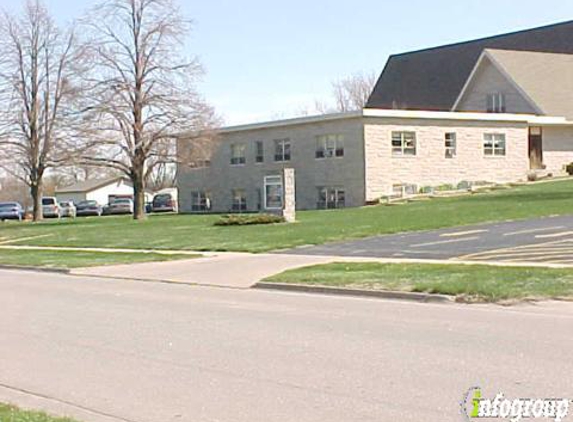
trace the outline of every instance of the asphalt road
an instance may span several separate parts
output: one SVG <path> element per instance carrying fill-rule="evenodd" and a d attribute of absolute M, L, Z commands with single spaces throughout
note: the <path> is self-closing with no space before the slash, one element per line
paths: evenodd
<path fill-rule="evenodd" d="M 573 216 L 559 216 L 517 221 L 512 221 L 490 224 L 483 224 L 436 230 L 373 237 L 364 239 L 293 249 L 285 253 L 312 255 L 345 256 L 388 258 L 437 259 L 454 259 L 488 261 L 531 262 L 565 264 L 573 264 Z"/>
<path fill-rule="evenodd" d="M 466 389 L 480 385 L 488 398 L 500 391 L 511 397 L 572 397 L 573 304 L 551 303 L 513 307 L 423 304 L 370 299 L 108 280 L 0 270 L 0 399 L 75 415 L 88 422 L 137 421 L 143 422 L 200 421 L 247 422 L 452 421 L 463 421 L 458 405 Z"/>

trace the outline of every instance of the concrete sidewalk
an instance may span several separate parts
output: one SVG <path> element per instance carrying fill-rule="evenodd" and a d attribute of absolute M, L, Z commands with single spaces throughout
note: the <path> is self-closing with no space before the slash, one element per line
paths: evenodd
<path fill-rule="evenodd" d="M 202 285 L 241 288 L 248 288 L 257 282 L 267 277 L 289 269 L 311 265 L 327 263 L 336 260 L 332 257 L 277 254 L 221 253 L 211 253 L 211 255 L 193 259 L 161 262 L 153 262 L 96 267 L 75 269 L 70 272 L 74 275 L 92 276 L 140 280 L 187 283 Z"/>
<path fill-rule="evenodd" d="M 533 267 L 546 268 L 571 268 L 571 265 L 540 263 L 533 263 L 527 264 L 519 263 L 488 261 L 470 261 L 419 259 L 358 257 L 317 255 L 265 254 L 236 253 L 226 252 L 210 252 L 202 257 L 197 258 L 172 261 L 139 263 L 72 269 L 69 274 L 75 275 L 150 281 L 182 283 L 233 288 L 249 288 L 258 282 L 268 277 L 287 270 L 306 266 L 336 262 L 371 262 L 401 264 L 477 265 Z"/>

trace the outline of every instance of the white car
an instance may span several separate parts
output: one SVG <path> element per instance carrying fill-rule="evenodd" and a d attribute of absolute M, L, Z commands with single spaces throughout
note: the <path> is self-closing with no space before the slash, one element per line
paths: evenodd
<path fill-rule="evenodd" d="M 75 218 L 76 216 L 76 207 L 73 202 L 74 201 L 65 201 L 60 203 L 61 212 L 61 216 L 64 217 L 68 217 Z"/>
<path fill-rule="evenodd" d="M 52 217 L 57 218 L 61 218 L 62 214 L 61 208 L 56 198 L 54 197 L 42 197 L 42 211 L 43 217 L 48 218 Z"/>
<path fill-rule="evenodd" d="M 134 204 L 132 200 L 128 198 L 120 198 L 112 201 L 109 205 L 109 214 L 133 214 L 134 210 Z"/>

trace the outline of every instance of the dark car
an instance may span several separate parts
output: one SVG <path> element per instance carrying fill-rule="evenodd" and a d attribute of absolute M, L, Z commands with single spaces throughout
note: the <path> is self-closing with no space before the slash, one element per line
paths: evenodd
<path fill-rule="evenodd" d="M 87 200 L 79 202 L 76 206 L 76 216 L 101 216 L 103 212 L 102 206 L 98 204 L 96 200 Z"/>
<path fill-rule="evenodd" d="M 177 202 L 170 193 L 161 193 L 163 194 L 158 194 L 154 196 L 152 204 L 152 212 L 177 212 L 178 207 L 177 206 Z"/>
<path fill-rule="evenodd" d="M 0 202 L 0 222 L 9 219 L 15 219 L 21 221 L 24 217 L 25 212 L 21 205 L 16 202 Z"/>

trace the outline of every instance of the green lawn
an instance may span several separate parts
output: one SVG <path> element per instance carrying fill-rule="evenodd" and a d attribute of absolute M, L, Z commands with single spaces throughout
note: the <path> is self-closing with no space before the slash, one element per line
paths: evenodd
<path fill-rule="evenodd" d="M 0 223 L 0 243 L 9 239 L 42 236 L 20 242 L 20 244 L 59 246 L 147 248 L 262 252 L 310 244 L 315 244 L 396 232 L 440 228 L 477 223 L 573 213 L 573 178 L 563 181 L 526 185 L 515 188 L 454 198 L 439 198 L 400 205 L 353 208 L 338 210 L 297 212 L 298 222 L 293 224 L 218 227 L 212 224 L 221 217 L 212 215 L 164 215 L 152 216 L 143 222 L 136 222 L 127 217 L 79 218 L 72 221 L 47 221 L 39 224 L 25 223 Z"/>
<path fill-rule="evenodd" d="M 323 265 L 318 265 L 287 271 L 269 278 L 264 281 L 317 286 L 344 287 L 360 289 L 437 293 L 456 296 L 460 299 L 471 302 L 481 301 L 496 302 L 507 300 L 573 298 L 573 270 L 524 267 L 499 267 L 483 265 L 393 264 L 368 263 L 334 263 Z"/>
<path fill-rule="evenodd" d="M 27 411 L 21 410 L 13 406 L 0 403 L 0 422 L 76 422 L 75 420 L 68 418 L 59 418 L 50 416 L 42 412 Z"/>
<path fill-rule="evenodd" d="M 154 261 L 164 261 L 182 259 L 190 259 L 199 256 L 182 254 L 167 255 L 154 253 L 118 253 L 96 252 L 56 251 L 20 250 L 16 250 L 0 249 L 0 264 L 6 265 L 25 266 L 33 266 L 49 268 L 73 268 L 104 265 L 123 264 Z"/>

